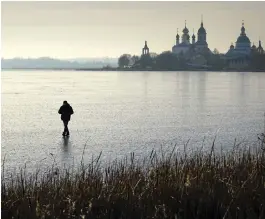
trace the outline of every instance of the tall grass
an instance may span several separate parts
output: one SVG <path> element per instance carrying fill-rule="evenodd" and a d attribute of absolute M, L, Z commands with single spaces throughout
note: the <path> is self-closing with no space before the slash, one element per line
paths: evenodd
<path fill-rule="evenodd" d="M 45 174 L 36 173 L 27 178 L 24 169 L 17 175 L 13 175 L 9 181 L 2 181 L 1 207 L 2 213 L 2 218 L 53 218 L 122 219 L 231 219 L 265 219 L 265 163 L 264 138 L 262 139 L 258 149 L 252 150 L 247 148 L 234 150 L 226 153 L 215 153 L 214 142 L 212 148 L 207 153 L 199 150 L 190 154 L 186 153 L 182 154 L 176 153 L 174 148 L 170 154 L 160 156 L 154 151 L 142 162 L 136 161 L 134 154 L 122 161 L 117 161 L 103 168 L 100 162 L 100 156 L 95 159 L 87 166 L 81 161 L 80 169 L 76 172 L 65 169 L 61 170 L 53 167 Z"/>

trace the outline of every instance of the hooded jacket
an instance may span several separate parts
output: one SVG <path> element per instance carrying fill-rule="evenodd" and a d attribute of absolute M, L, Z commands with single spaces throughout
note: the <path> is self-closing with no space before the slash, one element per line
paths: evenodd
<path fill-rule="evenodd" d="M 61 120 L 66 121 L 70 121 L 71 116 L 74 112 L 71 106 L 69 106 L 71 105 L 67 103 L 67 104 L 61 106 L 58 112 L 60 115 L 61 113 Z"/>

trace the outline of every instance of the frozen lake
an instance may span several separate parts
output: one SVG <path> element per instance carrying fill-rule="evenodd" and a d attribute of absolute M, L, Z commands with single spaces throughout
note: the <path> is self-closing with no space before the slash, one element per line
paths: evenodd
<path fill-rule="evenodd" d="M 238 141 L 251 142 L 256 141 L 257 135 L 263 131 L 265 106 L 265 73 L 208 72 L 92 72 L 70 71 L 2 71 L 2 163 L 5 156 L 5 169 L 10 171 L 27 164 L 28 168 L 33 168 L 52 164 L 54 160 L 60 165 L 69 165 L 80 162 L 84 146 L 87 141 L 84 159 L 86 163 L 93 155 L 97 155 L 102 151 L 102 159 L 106 161 L 116 158 L 122 158 L 132 152 L 137 156 L 144 156 L 149 154 L 152 149 L 172 150 L 174 143 L 181 147 L 190 139 L 189 145 L 193 147 L 201 146 L 205 136 L 205 145 L 209 147 L 215 136 L 217 136 L 216 146 L 226 148 L 232 147 L 236 137 Z M 69 124 L 70 138 L 66 142 L 62 137 L 63 126 L 58 110 L 64 100 L 67 100 L 72 106 L 75 112 Z"/>

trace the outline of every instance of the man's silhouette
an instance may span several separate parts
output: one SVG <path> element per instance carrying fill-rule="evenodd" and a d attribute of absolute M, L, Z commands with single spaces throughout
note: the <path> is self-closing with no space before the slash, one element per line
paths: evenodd
<path fill-rule="evenodd" d="M 63 121 L 64 125 L 64 131 L 62 135 L 65 136 L 69 136 L 68 123 L 70 120 L 72 114 L 74 113 L 72 107 L 69 105 L 67 101 L 63 101 L 63 105 L 60 108 L 58 112 L 60 115 L 61 113 L 61 120 Z"/>

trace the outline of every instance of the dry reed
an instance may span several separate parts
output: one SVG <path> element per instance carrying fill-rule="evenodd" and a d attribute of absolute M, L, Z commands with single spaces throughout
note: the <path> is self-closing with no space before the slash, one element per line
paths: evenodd
<path fill-rule="evenodd" d="M 37 172 L 29 177 L 25 177 L 25 169 L 8 181 L 2 181 L 1 207 L 2 213 L 2 218 L 53 218 L 122 219 L 234 219 L 260 219 L 265 218 L 265 157 L 264 134 L 260 141 L 259 149 L 255 150 L 245 149 L 228 152 L 215 153 L 214 142 L 210 151 L 206 153 L 199 150 L 190 154 L 175 153 L 175 147 L 170 154 L 160 156 L 154 151 L 142 162 L 136 161 L 133 153 L 129 158 L 122 161 L 117 161 L 106 167 L 102 167 L 100 163 L 100 156 L 93 160 L 89 165 L 85 166 L 82 159 L 79 171 L 74 172 L 69 169 L 59 170 L 53 166 L 47 174 Z"/>

